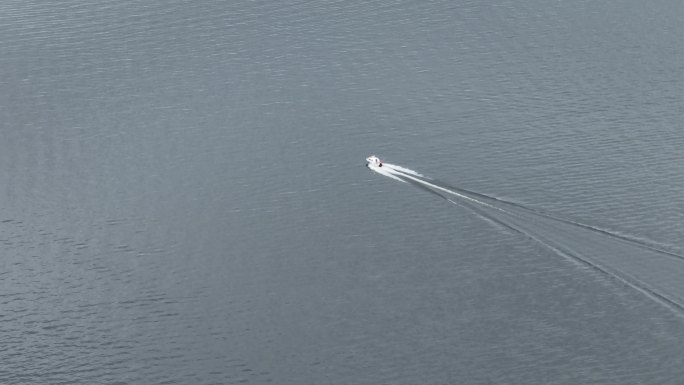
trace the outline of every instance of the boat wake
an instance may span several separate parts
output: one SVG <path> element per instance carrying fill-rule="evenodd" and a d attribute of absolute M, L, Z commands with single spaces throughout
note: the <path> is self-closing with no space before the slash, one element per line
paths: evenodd
<path fill-rule="evenodd" d="M 380 174 L 412 185 L 441 197 L 451 203 L 466 207 L 477 215 L 528 237 L 548 248 L 558 255 L 591 268 L 610 278 L 615 279 L 641 292 L 652 299 L 676 311 L 680 315 L 684 315 L 684 268 L 684 256 L 668 250 L 652 242 L 558 216 L 517 203 L 456 187 L 427 177 L 411 169 L 388 163 L 379 163 L 379 165 L 368 164 L 370 169 Z"/>

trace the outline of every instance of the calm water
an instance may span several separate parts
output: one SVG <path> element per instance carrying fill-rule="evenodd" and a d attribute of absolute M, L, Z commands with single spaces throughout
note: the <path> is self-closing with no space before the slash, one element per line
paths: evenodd
<path fill-rule="evenodd" d="M 455 2 L 451 1 L 195 2 L 174 0 L 161 2 L 7 1 L 0 5 L 0 381 L 4 384 L 579 384 L 681 384 L 684 380 L 684 312 L 655 300 L 621 280 L 560 256 L 538 239 L 546 239 L 618 269 L 624 265 L 665 295 L 684 293 L 671 266 L 650 254 L 623 250 L 607 238 L 548 226 L 531 216 L 516 219 L 532 236 L 507 229 L 469 210 L 362 168 L 364 158 L 372 153 L 455 185 L 634 238 L 676 254 L 684 254 L 684 92 L 684 3 L 677 1 L 540 1 Z"/>

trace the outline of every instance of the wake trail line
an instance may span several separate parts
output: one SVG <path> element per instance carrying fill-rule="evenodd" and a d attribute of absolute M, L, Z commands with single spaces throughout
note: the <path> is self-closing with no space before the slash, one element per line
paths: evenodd
<path fill-rule="evenodd" d="M 550 214 L 540 210 L 528 207 L 522 204 L 480 193 L 465 189 L 452 186 L 440 181 L 428 178 L 414 171 L 414 174 L 408 175 L 392 165 L 392 169 L 387 170 L 396 175 L 411 179 L 449 193 L 456 196 L 474 200 L 481 204 L 487 205 L 496 209 L 504 211 L 503 209 L 484 202 L 481 200 L 488 200 L 496 203 L 514 207 L 534 214 L 540 216 L 602 234 L 650 251 L 656 252 L 677 259 L 684 260 L 684 255 L 669 251 L 645 241 L 643 241 L 631 236 L 622 234 L 609 230 Z M 473 197 L 479 198 L 479 201 Z"/>
<path fill-rule="evenodd" d="M 410 169 L 385 163 L 380 167 L 368 167 L 380 174 L 400 180 L 441 197 L 453 204 L 464 206 L 482 218 L 491 221 L 523 235 L 544 246 L 560 256 L 589 267 L 638 291 L 661 304 L 677 311 L 678 315 L 684 315 L 684 281 L 680 279 L 684 274 L 684 256 L 655 247 L 649 244 L 615 232 L 557 216 L 513 202 L 483 194 L 451 186 L 447 184 L 424 176 Z"/>
<path fill-rule="evenodd" d="M 523 235 L 549 249 L 554 253 L 569 260 L 586 266 L 606 276 L 617 280 L 657 302 L 664 306 L 676 311 L 681 316 L 684 311 L 684 305 L 676 299 L 652 286 L 636 277 L 629 274 L 623 271 L 612 269 L 599 263 L 593 261 L 589 258 L 565 248 L 561 245 L 558 245 L 524 228 L 501 219 L 475 206 L 471 203 L 458 202 L 447 198 L 449 202 L 469 209 L 484 220 L 488 220 L 515 232 Z"/>

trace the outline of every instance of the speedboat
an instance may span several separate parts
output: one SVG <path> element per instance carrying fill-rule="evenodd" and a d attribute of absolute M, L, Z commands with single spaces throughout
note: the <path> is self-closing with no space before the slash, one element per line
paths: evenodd
<path fill-rule="evenodd" d="M 373 155 L 370 156 L 366 158 L 367 164 L 367 166 L 380 167 L 382 167 L 382 162 L 377 156 Z"/>

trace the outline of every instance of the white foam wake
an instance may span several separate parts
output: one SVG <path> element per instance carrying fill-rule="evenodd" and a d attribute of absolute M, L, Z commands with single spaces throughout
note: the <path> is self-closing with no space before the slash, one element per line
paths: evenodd
<path fill-rule="evenodd" d="M 608 276 L 613 277 L 684 316 L 684 288 L 681 284 L 681 277 L 684 273 L 684 256 L 652 246 L 652 242 L 643 241 L 611 231 L 548 214 L 515 203 L 484 195 L 457 189 L 451 189 L 412 170 L 390 164 L 384 163 L 382 167 L 370 168 L 380 174 L 436 192 L 446 193 L 452 197 L 439 194 L 453 204 L 472 203 L 466 206 L 485 219 L 490 220 L 523 234 L 547 247 L 555 253 L 563 257 L 590 267 Z"/>
<path fill-rule="evenodd" d="M 388 168 L 375 166 L 369 164 L 367 167 L 373 171 L 374 171 L 380 174 L 399 181 L 404 183 L 408 183 L 406 181 L 392 174 L 392 173 Z"/>
<path fill-rule="evenodd" d="M 387 163 L 383 163 L 382 167 L 386 168 L 390 170 L 402 172 L 406 174 L 414 175 L 415 176 L 424 177 L 423 175 L 415 171 L 398 165 Z"/>
<path fill-rule="evenodd" d="M 622 241 L 627 242 L 648 250 L 673 257 L 677 259 L 684 260 L 684 255 L 664 249 L 662 245 L 659 245 L 650 240 L 620 233 L 616 231 L 590 225 L 552 215 L 541 211 L 528 208 L 516 203 L 493 197 L 485 196 L 486 198 L 509 205 L 510 209 L 521 209 L 537 216 L 547 218 L 568 224 L 594 232 L 603 234 Z M 414 175 L 426 178 L 415 171 L 398 166 L 392 165 L 386 169 L 390 173 L 383 173 L 383 175 L 398 178 L 405 183 L 407 179 L 429 187 L 449 194 L 508 214 L 513 214 L 509 210 L 499 207 L 478 199 L 438 185 L 422 179 L 414 178 L 412 175 Z M 407 173 L 400 171 L 402 169 L 412 171 L 411 175 Z M 453 203 L 457 203 L 450 199 L 446 198 Z"/>
<path fill-rule="evenodd" d="M 506 211 L 488 203 L 443 187 L 434 184 L 422 179 L 416 178 L 415 176 L 423 176 L 413 170 L 407 169 L 410 173 L 403 172 L 393 165 L 387 165 L 393 167 L 387 167 L 384 175 L 406 182 L 400 178 L 405 178 L 426 186 L 449 194 L 475 203 L 501 211 Z M 383 169 L 386 164 L 383 164 Z"/>

